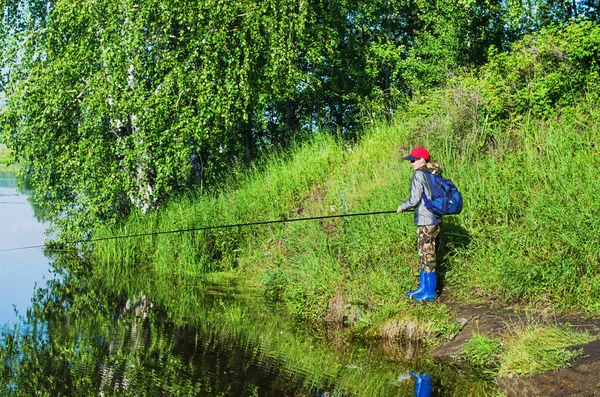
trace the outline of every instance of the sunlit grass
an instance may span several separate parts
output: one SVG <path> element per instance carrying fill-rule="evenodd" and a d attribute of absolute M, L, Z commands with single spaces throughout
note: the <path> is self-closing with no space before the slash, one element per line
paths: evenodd
<path fill-rule="evenodd" d="M 441 164 L 445 176 L 451 178 L 463 193 L 465 205 L 462 214 L 444 219 L 439 270 L 447 287 L 466 300 L 486 297 L 565 309 L 600 311 L 600 277 L 597 247 L 588 241 L 600 241 L 600 231 L 593 222 L 600 217 L 600 183 L 595 174 L 600 167 L 600 156 L 596 144 L 599 115 L 595 107 L 583 102 L 560 120 L 531 120 L 514 125 L 510 131 L 482 122 L 463 134 L 461 140 L 454 139 L 455 128 L 441 109 L 429 115 L 426 123 L 418 112 L 408 113 L 393 124 L 376 126 L 362 135 L 356 144 L 346 144 L 324 133 L 284 154 L 274 155 L 261 166 L 234 175 L 218 194 L 179 198 L 157 213 L 132 215 L 129 221 L 109 233 L 121 235 L 323 215 L 393 210 L 407 197 L 412 172 L 402 158 L 413 145 L 425 145 Z M 319 321 L 327 314 L 332 297 L 343 297 L 348 314 L 366 332 L 377 332 L 389 318 L 413 318 L 439 338 L 452 333 L 456 326 L 451 312 L 437 309 L 438 305 L 416 305 L 405 298 L 404 291 L 414 288 L 419 267 L 415 246 L 416 234 L 411 214 L 374 216 L 179 233 L 98 243 L 94 255 L 99 266 L 118 267 L 122 273 L 130 266 L 142 266 L 153 272 L 179 278 L 219 271 L 236 272 L 245 283 L 261 288 L 266 296 L 283 301 L 295 317 Z M 109 232 L 99 228 L 98 237 Z"/>
<path fill-rule="evenodd" d="M 462 350 L 468 363 L 474 371 L 476 371 L 486 377 L 493 377 L 497 375 L 499 370 L 501 357 L 504 347 L 500 338 L 488 337 L 479 333 L 475 333 L 468 342 L 464 345 Z"/>
<path fill-rule="evenodd" d="M 588 343 L 597 338 L 585 332 L 577 332 L 570 327 L 544 326 L 528 325 L 521 327 L 511 328 L 508 335 L 504 341 L 504 353 L 502 354 L 499 375 L 517 374 L 522 375 L 528 375 L 547 372 L 562 368 L 568 367 L 570 362 L 583 354 L 581 350 L 568 349 L 572 346 Z"/>
<path fill-rule="evenodd" d="M 507 328 L 507 332 L 503 335 L 495 337 L 490 337 L 477 333 L 463 346 L 463 352 L 466 360 L 475 371 L 487 377 L 514 375 L 521 375 L 525 376 L 552 371 L 570 366 L 571 362 L 583 354 L 582 349 L 576 349 L 571 346 L 587 344 L 597 338 L 586 331 L 580 332 L 573 329 L 569 324 L 562 326 L 548 324 L 532 321 L 524 324 L 513 324 Z"/>

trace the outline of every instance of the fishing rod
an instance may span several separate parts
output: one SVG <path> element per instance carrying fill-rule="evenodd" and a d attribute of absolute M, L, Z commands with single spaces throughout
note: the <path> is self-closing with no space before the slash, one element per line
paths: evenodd
<path fill-rule="evenodd" d="M 381 211 L 357 213 L 332 215 L 318 216 L 301 218 L 285 219 L 281 219 L 265 221 L 231 224 L 208 226 L 193 228 L 171 230 L 132 234 L 93 238 L 92 239 L 75 241 L 69 242 L 65 242 L 64 245 L 70 245 L 103 241 L 112 240 L 160 235 L 200 231 L 232 228 L 241 227 L 248 227 L 281 223 L 287 223 L 314 220 L 320 220 L 338 218 L 363 216 L 389 214 L 396 213 L 395 209 L 394 211 Z M 0 249 L 0 252 L 4 252 L 24 250 L 45 247 L 45 245 L 37 245 L 32 246 L 4 249 Z"/>

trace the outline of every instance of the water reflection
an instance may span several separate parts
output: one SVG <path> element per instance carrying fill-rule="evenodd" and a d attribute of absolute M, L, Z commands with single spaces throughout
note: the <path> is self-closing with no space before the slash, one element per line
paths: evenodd
<path fill-rule="evenodd" d="M 22 313 L 27 309 L 36 284 L 41 285 L 48 274 L 49 262 L 44 256 L 41 249 L 0 252 L 0 327 L 15 320 L 15 309 Z M 6 172 L 0 172 L 0 219 L 2 219 L 2 226 L 0 230 L 0 250 L 39 245 L 43 243 L 45 235 L 46 223 L 37 219 L 43 217 L 42 213 L 31 204 L 27 194 L 18 189 L 16 175 Z"/>
<path fill-rule="evenodd" d="M 416 373 L 412 371 L 409 373 L 414 377 L 415 381 L 415 387 L 414 391 L 416 397 L 431 397 L 432 391 L 432 382 L 431 375 L 426 373 Z"/>
<path fill-rule="evenodd" d="M 196 277 L 181 277 L 173 273 L 161 275 L 138 269 L 127 278 L 110 273 L 123 268 L 101 269 L 76 257 L 62 255 L 52 264 L 61 277 L 48 283 L 47 287 L 38 289 L 25 322 L 26 333 L 3 335 L 0 352 L 4 368 L 1 372 L 0 395 L 115 395 L 273 396 L 414 396 L 425 397 L 429 395 L 484 396 L 490 394 L 490 384 L 461 374 L 449 367 L 435 363 L 425 357 L 409 361 L 398 359 L 402 354 L 388 354 L 391 347 L 378 342 L 356 341 L 337 335 L 332 340 L 330 331 L 314 332 L 291 320 L 274 305 L 253 294 L 241 294 L 235 285 L 213 285 Z M 400 379 L 399 374 L 415 371 L 409 379 Z"/>

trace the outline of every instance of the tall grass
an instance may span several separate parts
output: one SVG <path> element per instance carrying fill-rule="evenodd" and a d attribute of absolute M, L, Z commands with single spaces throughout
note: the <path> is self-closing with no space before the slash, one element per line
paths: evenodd
<path fill-rule="evenodd" d="M 583 355 L 582 351 L 569 349 L 570 346 L 585 344 L 597 339 L 587 333 L 577 332 L 570 327 L 542 326 L 528 325 L 526 326 L 513 328 L 505 341 L 505 350 L 502 355 L 499 375 L 517 374 L 522 375 L 529 375 L 537 373 L 543 373 L 567 367 L 572 360 Z"/>
<path fill-rule="evenodd" d="M 563 109 L 559 119 L 524 119 L 506 128 L 462 114 L 446 102 L 448 98 L 440 94 L 417 104 L 391 125 L 376 125 L 352 145 L 322 134 L 295 148 L 291 154 L 272 157 L 263 168 L 246 170 L 217 194 L 182 198 L 153 214 L 133 214 L 128 222 L 110 229 L 99 227 L 95 236 L 121 235 L 286 218 L 373 211 L 394 210 L 408 195 L 412 171 L 401 157 L 417 144 L 426 146 L 464 195 L 464 213 L 444 220 L 439 272 L 445 289 L 465 298 L 490 297 L 511 302 L 600 312 L 599 230 L 597 222 L 600 205 L 598 171 L 600 164 L 598 133 L 600 114 L 593 102 L 584 101 L 571 109 Z M 443 305 L 416 305 L 405 298 L 403 292 L 415 286 L 418 264 L 412 215 L 403 214 L 292 223 L 164 235 L 97 243 L 94 252 L 95 263 L 117 274 L 135 266 L 179 279 L 219 271 L 233 271 L 248 284 L 260 287 L 267 296 L 284 301 L 290 313 L 304 319 L 323 320 L 334 301 L 342 302 L 348 319 L 375 329 L 387 319 L 402 316 L 437 319 L 426 323 L 432 336 L 453 333 L 451 314 Z"/>
<path fill-rule="evenodd" d="M 556 325 L 533 322 L 529 324 L 514 324 L 505 335 L 490 337 L 477 333 L 464 345 L 463 352 L 468 362 L 473 370 L 487 377 L 504 376 L 515 374 L 526 376 L 539 373 L 543 373 L 567 367 L 573 359 L 582 356 L 582 349 L 569 349 L 570 346 L 581 345 L 592 341 L 597 338 L 587 332 L 576 332 L 568 323 L 564 328 Z"/>
<path fill-rule="evenodd" d="M 518 135 L 521 140 L 512 152 L 506 153 L 500 158 L 486 157 L 463 171 L 467 179 L 465 192 L 475 189 L 476 195 L 469 194 L 469 214 L 472 224 L 470 232 L 473 237 L 466 257 L 454 262 L 455 268 L 449 274 L 450 279 L 463 287 L 476 286 L 482 294 L 489 296 L 496 295 L 506 299 L 554 305 L 559 308 L 573 308 L 599 311 L 598 266 L 599 262 L 598 247 L 592 241 L 598 241 L 599 231 L 595 225 L 600 201 L 596 193 L 600 185 L 595 174 L 600 162 L 599 154 L 594 142 L 597 138 L 598 125 L 594 122 L 583 122 L 575 115 L 557 120 L 526 123 L 521 128 Z"/>

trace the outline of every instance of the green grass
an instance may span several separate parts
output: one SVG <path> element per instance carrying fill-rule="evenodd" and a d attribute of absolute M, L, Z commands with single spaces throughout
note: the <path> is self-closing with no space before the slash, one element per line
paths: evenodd
<path fill-rule="evenodd" d="M 326 221 L 300 222 L 248 228 L 221 229 L 213 231 L 168 235 L 97 244 L 95 252 L 97 262 L 123 273 L 132 266 L 147 266 L 159 274 L 170 274 L 174 277 L 220 270 L 235 270 L 251 284 L 259 285 L 267 296 L 283 300 L 292 316 L 307 320 L 321 321 L 325 317 L 331 298 L 341 294 L 352 317 L 368 328 L 381 326 L 387 319 L 401 313 L 427 317 L 429 313 L 443 324 L 426 323 L 426 332 L 434 334 L 441 329 L 451 333 L 453 321 L 447 309 L 428 304 L 424 310 L 403 298 L 405 289 L 412 287 L 417 264 L 414 248 L 415 232 L 410 216 L 388 215 Z M 110 233 L 117 235 L 163 230 L 186 229 L 200 226 L 310 216 L 395 209 L 407 189 L 399 181 L 410 181 L 410 172 L 399 159 L 398 146 L 408 131 L 400 126 L 366 136 L 358 146 L 348 147 L 328 135 L 319 135 L 311 142 L 299 147 L 290 155 L 270 161 L 264 170 L 252 172 L 232 190 L 225 189 L 219 196 L 187 198 L 173 203 L 161 213 L 142 216 L 135 213 L 125 228 L 114 229 Z M 381 153 L 396 153 L 390 157 Z"/>
<path fill-rule="evenodd" d="M 477 371 L 486 377 L 493 377 L 497 375 L 503 350 L 503 342 L 498 338 L 493 338 L 477 333 L 463 346 L 463 352 L 466 358 L 466 360 L 473 370 Z"/>
<path fill-rule="evenodd" d="M 322 133 L 282 156 L 273 155 L 264 165 L 233 176 L 218 194 L 180 198 L 154 214 L 133 214 L 125 224 L 97 229 L 96 236 L 121 235 L 257 221 L 347 213 L 392 210 L 408 196 L 411 170 L 402 157 L 416 144 L 425 145 L 465 196 L 463 214 L 446 218 L 443 226 L 439 273 L 444 277 L 445 289 L 465 300 L 490 297 L 500 301 L 600 313 L 600 276 L 597 247 L 589 241 L 600 241 L 600 230 L 594 225 L 600 214 L 599 182 L 600 154 L 597 144 L 600 114 L 593 101 L 583 101 L 571 109 L 563 109 L 561 119 L 528 119 L 505 128 L 483 121 L 473 124 L 456 139 L 455 114 L 448 113 L 444 95 L 432 96 L 424 103 L 418 103 L 390 125 L 379 125 L 364 133 L 356 144 L 347 144 Z M 246 285 L 258 288 L 268 297 L 283 302 L 291 316 L 317 324 L 335 311 L 355 326 L 354 330 L 365 335 L 405 335 L 404 326 L 417 324 L 416 336 L 438 342 L 458 329 L 451 311 L 441 303 L 419 304 L 406 299 L 404 292 L 415 287 L 418 269 L 412 214 L 385 215 L 173 234 L 96 243 L 93 260 L 115 277 L 124 277 L 131 269 L 143 267 L 153 274 L 164 275 L 180 280 L 216 271 L 234 272 Z"/>
<path fill-rule="evenodd" d="M 596 339 L 596 337 L 587 332 L 577 332 L 568 324 L 564 327 L 553 325 L 532 322 L 525 324 L 513 324 L 505 335 L 497 337 L 488 337 L 477 333 L 464 345 L 463 350 L 466 360 L 475 371 L 487 377 L 514 375 L 529 375 L 548 372 L 571 366 L 570 362 L 583 354 L 582 349 L 574 349 L 570 346 L 586 344 Z"/>
<path fill-rule="evenodd" d="M 583 354 L 581 350 L 567 349 L 571 346 L 589 343 L 597 338 L 585 332 L 576 332 L 570 326 L 564 327 L 528 325 L 522 327 L 512 328 L 509 334 L 504 340 L 505 348 L 501 360 L 499 375 L 517 374 L 522 375 L 528 375 L 547 372 L 562 368 L 568 367 L 570 362 Z"/>

